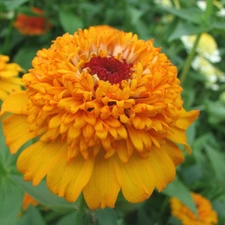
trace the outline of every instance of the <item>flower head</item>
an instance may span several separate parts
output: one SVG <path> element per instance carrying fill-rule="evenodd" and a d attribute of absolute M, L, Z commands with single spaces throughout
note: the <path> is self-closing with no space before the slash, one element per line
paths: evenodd
<path fill-rule="evenodd" d="M 15 93 L 8 97 L 2 107 L 2 113 L 8 112 L 13 113 L 3 120 L 3 127 L 6 141 L 12 153 L 17 152 L 21 145 L 30 139 L 37 136 L 41 138 L 21 153 L 18 159 L 17 164 L 19 171 L 23 173 L 25 180 L 32 180 L 35 186 L 47 175 L 47 185 L 52 192 L 64 197 L 69 201 L 75 201 L 82 191 L 88 206 L 92 209 L 100 207 L 114 207 L 120 189 L 128 201 L 135 203 L 148 199 L 156 187 L 160 192 L 175 177 L 175 166 L 181 163 L 184 159 L 182 153 L 176 144 L 183 144 L 187 150 L 191 151 L 186 141 L 185 129 L 197 118 L 199 111 L 193 111 L 187 112 L 182 108 L 181 89 L 177 75 L 177 69 L 159 49 L 154 47 L 152 40 L 148 41 L 139 40 L 136 35 L 113 29 L 96 29 L 92 26 L 90 29 L 80 30 L 73 35 L 67 34 L 57 38 L 49 49 L 43 49 L 37 52 L 37 56 L 32 61 L 33 68 L 22 77 L 27 90 Z"/>
<path fill-rule="evenodd" d="M 23 70 L 18 64 L 14 63 L 8 63 L 9 59 L 9 57 L 5 55 L 0 55 L 0 100 L 2 100 L 2 101 L 6 98 L 8 94 L 12 92 L 12 91 L 21 90 L 21 85 L 23 85 L 20 78 L 16 76 L 18 76 L 19 72 L 22 72 Z"/>
<path fill-rule="evenodd" d="M 217 62 L 221 61 L 221 58 L 220 53 L 217 47 L 217 44 L 215 40 L 211 35 L 207 33 L 203 33 L 200 38 L 198 46 L 196 51 L 199 55 L 204 57 L 209 60 L 209 61 L 214 63 Z M 192 35 L 188 36 L 182 36 L 181 39 L 185 46 L 188 51 L 191 50 L 196 39 L 197 35 Z"/>
<path fill-rule="evenodd" d="M 38 15 L 36 16 L 32 16 L 21 13 L 18 15 L 16 20 L 14 24 L 14 26 L 21 34 L 26 35 L 41 35 L 45 33 L 49 30 L 51 26 L 50 24 L 44 16 L 44 12 L 41 9 L 37 8 L 32 8 L 32 12 Z"/>
<path fill-rule="evenodd" d="M 182 222 L 182 225 L 212 225 L 217 224 L 217 213 L 212 208 L 210 201 L 205 198 L 199 194 L 193 193 L 191 193 L 193 199 L 197 209 L 197 215 L 194 214 L 189 208 L 176 198 L 171 198 L 170 201 L 172 213 L 172 215 L 178 219 Z"/>

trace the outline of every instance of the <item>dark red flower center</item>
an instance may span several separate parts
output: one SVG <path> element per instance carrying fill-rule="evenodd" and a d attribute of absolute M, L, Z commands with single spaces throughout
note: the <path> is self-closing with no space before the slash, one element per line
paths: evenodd
<path fill-rule="evenodd" d="M 112 84 L 120 83 L 122 80 L 126 80 L 130 78 L 131 72 L 131 67 L 134 65 L 126 63 L 125 58 L 122 62 L 118 60 L 113 57 L 102 58 L 100 57 L 93 57 L 89 62 L 84 65 L 84 68 L 87 67 L 89 68 L 92 75 L 97 75 L 100 80 L 108 81 Z"/>

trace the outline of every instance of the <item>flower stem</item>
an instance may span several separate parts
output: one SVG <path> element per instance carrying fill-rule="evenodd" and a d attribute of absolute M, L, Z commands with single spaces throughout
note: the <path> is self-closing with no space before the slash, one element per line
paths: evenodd
<path fill-rule="evenodd" d="M 91 220 L 90 212 L 88 208 L 84 198 L 82 194 L 81 195 L 79 201 L 79 208 L 76 214 L 76 219 L 75 224 L 80 225 L 86 225 L 90 224 L 90 218 Z"/>
<path fill-rule="evenodd" d="M 182 72 L 180 76 L 180 81 L 182 86 L 187 76 L 187 74 L 190 68 L 191 64 L 192 61 L 195 55 L 196 49 L 197 47 L 202 33 L 201 33 L 199 34 L 198 34 L 190 53 L 187 58 L 185 62 L 185 64 Z"/>
<path fill-rule="evenodd" d="M 207 0 L 206 10 L 204 14 L 203 21 L 207 27 L 207 24 L 208 26 L 210 22 L 210 18 L 212 13 L 213 4 L 213 0 Z"/>
<path fill-rule="evenodd" d="M 190 68 L 191 64 L 192 61 L 195 55 L 196 49 L 197 47 L 202 33 L 198 34 L 191 51 L 186 60 L 185 63 L 182 73 L 181 72 L 180 79 L 180 80 L 182 86 L 187 76 L 187 74 Z M 214 0 L 207 0 L 207 3 L 206 10 L 203 16 L 203 21 L 202 25 L 207 27 L 210 23 L 210 17 L 212 13 L 213 1 Z"/>

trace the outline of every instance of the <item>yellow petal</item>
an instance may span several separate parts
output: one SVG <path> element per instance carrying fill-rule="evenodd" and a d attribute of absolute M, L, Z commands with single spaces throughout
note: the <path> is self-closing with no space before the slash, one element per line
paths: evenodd
<path fill-rule="evenodd" d="M 29 125 L 26 121 L 27 117 L 23 115 L 18 115 L 14 114 L 9 116 L 3 120 L 3 130 L 6 141 L 7 146 L 8 145 L 11 152 L 12 153 L 16 153 L 21 146 L 29 140 L 35 137 L 36 136 L 34 132 L 29 132 Z"/>
<path fill-rule="evenodd" d="M 8 95 L 6 91 L 5 93 L 5 91 L 0 89 L 0 100 L 2 100 L 3 101 L 7 96 Z"/>
<path fill-rule="evenodd" d="M 88 183 L 84 188 L 83 193 L 88 206 L 92 209 L 96 209 L 100 207 L 102 208 L 109 207 L 114 207 L 120 187 L 118 182 L 117 179 L 116 174 L 115 157 L 111 157 L 107 159 L 104 159 L 104 155 L 102 154 L 98 154 L 95 159 L 95 162 L 93 170 L 92 175 Z"/>
<path fill-rule="evenodd" d="M 117 176 L 122 189 L 122 192 L 125 198 L 129 201 L 133 203 L 137 203 L 143 201 L 148 198 L 152 193 L 155 187 L 155 180 L 159 178 L 158 177 L 154 175 L 151 164 L 149 163 L 149 159 L 145 159 L 141 158 L 136 155 L 133 154 L 129 159 L 128 163 L 124 164 L 117 158 L 116 162 L 117 168 Z"/>
<path fill-rule="evenodd" d="M 57 194 L 61 197 L 64 196 L 68 201 L 72 202 L 76 201 L 82 190 L 89 180 L 90 179 L 93 168 L 93 159 L 91 159 L 85 160 L 80 153 L 79 155 L 68 161 L 67 159 L 67 155 L 64 153 L 63 157 L 52 167 L 47 175 L 47 184 L 49 188 L 53 193 Z"/>
<path fill-rule="evenodd" d="M 182 153 L 182 152 L 177 145 L 172 142 L 167 140 L 166 143 L 166 145 L 161 146 L 161 149 L 165 150 L 173 162 L 175 166 L 179 165 L 180 163 L 184 161 L 184 157 Z"/>
<path fill-rule="evenodd" d="M 6 80 L 0 80 L 0 85 L 1 89 L 5 90 L 6 92 L 11 93 L 11 92 L 21 90 L 21 86 L 19 85 L 20 81 L 21 80 L 17 80 L 16 78 L 10 78 Z"/>
<path fill-rule="evenodd" d="M 178 127 L 171 127 L 170 130 L 171 131 L 169 136 L 166 138 L 168 139 L 175 143 L 182 144 L 184 145 L 186 151 L 187 151 L 190 155 L 192 151 L 190 147 L 187 143 L 185 130 L 177 128 Z"/>
<path fill-rule="evenodd" d="M 128 127 L 128 132 L 131 140 L 133 144 L 136 149 L 136 150 L 141 151 L 142 151 L 144 146 L 143 143 L 141 136 L 141 135 L 143 132 L 142 130 L 138 130 L 131 128 L 133 127 Z"/>
<path fill-rule="evenodd" d="M 127 163 L 129 159 L 129 155 L 130 156 L 128 151 L 128 147 L 126 143 L 127 142 L 123 140 L 119 140 L 121 141 L 118 141 L 114 143 L 113 144 L 114 149 L 118 150 L 117 151 L 117 153 L 120 159 L 123 163 Z"/>
<path fill-rule="evenodd" d="M 15 91 L 17 92 L 13 92 L 9 95 L 7 97 L 4 101 L 2 105 L 1 114 L 5 113 L 3 112 L 8 112 L 18 114 L 26 114 L 27 108 L 27 104 L 28 98 L 26 92 L 27 91 Z"/>
<path fill-rule="evenodd" d="M 39 141 L 34 144 L 30 146 L 21 153 L 18 159 L 17 164 L 18 170 L 24 174 L 24 179 L 28 181 L 32 180 L 33 181 L 33 185 L 38 185 L 41 180 L 46 176 L 52 168 L 52 167 L 58 163 L 58 162 L 62 157 L 66 157 L 67 144 L 63 143 L 59 140 L 58 140 L 54 142 L 43 142 Z"/>
<path fill-rule="evenodd" d="M 188 112 L 183 109 L 178 113 L 180 114 L 180 118 L 176 121 L 176 125 L 178 128 L 186 130 L 197 118 L 199 114 L 199 111 L 195 110 L 190 111 Z"/>
<path fill-rule="evenodd" d="M 151 165 L 155 175 L 156 184 L 156 188 L 160 191 L 165 188 L 167 184 L 173 180 L 175 176 L 175 167 L 173 162 L 166 152 L 163 148 L 158 149 L 154 147 L 152 147 L 149 156 L 148 163 Z"/>

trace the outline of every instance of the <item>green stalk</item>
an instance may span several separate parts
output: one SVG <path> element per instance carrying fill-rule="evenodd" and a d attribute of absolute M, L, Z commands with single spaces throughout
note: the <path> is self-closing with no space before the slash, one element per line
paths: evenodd
<path fill-rule="evenodd" d="M 213 4 L 213 0 L 207 0 L 207 2 L 206 11 L 205 11 L 203 19 L 204 25 L 207 25 L 205 26 L 209 25 L 210 19 L 212 12 Z"/>
<path fill-rule="evenodd" d="M 85 200 L 83 196 L 83 194 L 81 194 L 79 201 L 79 208 L 76 214 L 76 219 L 75 224 L 78 225 L 89 225 L 90 223 L 91 217 L 90 212 L 88 208 Z"/>
<path fill-rule="evenodd" d="M 182 73 L 181 72 L 180 78 L 181 86 L 182 86 L 186 78 L 188 73 L 191 66 L 191 63 L 195 55 L 197 46 L 198 46 L 199 41 L 202 33 L 200 33 L 195 40 L 195 41 L 190 53 L 187 58 L 185 62 L 185 63 Z"/>
<path fill-rule="evenodd" d="M 183 85 L 186 79 L 186 78 L 191 66 L 191 63 L 195 55 L 197 46 L 198 46 L 199 41 L 202 33 L 198 34 L 190 53 L 187 58 L 185 62 L 185 64 L 182 72 L 181 73 L 180 78 L 181 86 Z M 203 26 L 207 26 L 206 27 L 210 24 L 210 17 L 212 13 L 213 1 L 214 0 L 207 0 L 207 3 L 206 10 L 203 16 Z"/>

